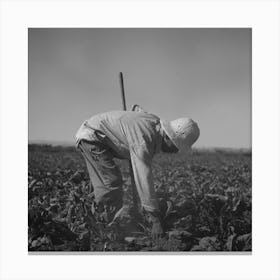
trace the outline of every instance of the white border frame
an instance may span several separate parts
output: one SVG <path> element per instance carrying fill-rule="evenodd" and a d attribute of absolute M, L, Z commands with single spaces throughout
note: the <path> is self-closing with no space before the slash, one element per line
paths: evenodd
<path fill-rule="evenodd" d="M 23 1 L 1 1 L 1 8 L 1 147 L 0 238 L 0 279 L 7 279 L 280 279 L 279 225 L 279 116 L 279 1 L 153 1 L 132 2 L 124 1 L 56 1 Z M 253 255 L 247 255 L 117 255 L 28 255 L 27 246 L 27 135 L 28 128 L 27 77 L 27 27 L 253 27 L 253 33 L 253 198 Z"/>

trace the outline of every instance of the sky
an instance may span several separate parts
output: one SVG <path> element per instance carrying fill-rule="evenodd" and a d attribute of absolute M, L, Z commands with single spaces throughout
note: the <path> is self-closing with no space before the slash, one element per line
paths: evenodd
<path fill-rule="evenodd" d="M 181 117 L 190 117 L 199 124 L 201 136 L 194 146 L 204 148 L 218 147 L 223 148 L 251 148 L 251 29 L 245 28 L 204 28 L 161 28 L 157 29 L 149 28 L 128 29 L 114 28 L 61 29 L 57 28 L 31 28 L 28 32 L 28 126 L 29 142 L 57 142 L 74 144 L 76 132 L 83 121 L 98 113 L 122 109 L 121 91 L 119 81 L 119 72 L 123 72 L 127 107 L 129 108 L 134 104 L 139 104 L 146 110 L 166 120 L 171 120 Z"/>

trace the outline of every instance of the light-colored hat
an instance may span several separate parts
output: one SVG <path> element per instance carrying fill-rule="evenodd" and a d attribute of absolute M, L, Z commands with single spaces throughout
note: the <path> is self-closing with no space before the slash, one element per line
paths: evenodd
<path fill-rule="evenodd" d="M 180 118 L 175 120 L 168 122 L 170 121 L 161 120 L 161 125 L 163 129 L 166 133 L 170 139 L 176 146 L 179 150 L 180 151 L 185 151 L 189 150 L 194 143 L 198 138 L 200 134 L 200 131 L 198 126 L 196 122 L 189 118 Z"/>

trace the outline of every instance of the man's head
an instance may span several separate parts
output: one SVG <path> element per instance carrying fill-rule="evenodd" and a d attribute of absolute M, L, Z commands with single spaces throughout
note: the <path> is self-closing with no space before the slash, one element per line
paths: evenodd
<path fill-rule="evenodd" d="M 162 148 L 163 151 L 168 150 L 165 152 L 176 152 L 172 145 L 180 151 L 188 151 L 198 138 L 200 134 L 199 128 L 196 122 L 189 118 L 180 118 L 170 122 L 161 120 L 161 123 L 164 133 L 163 137 L 164 141 Z"/>

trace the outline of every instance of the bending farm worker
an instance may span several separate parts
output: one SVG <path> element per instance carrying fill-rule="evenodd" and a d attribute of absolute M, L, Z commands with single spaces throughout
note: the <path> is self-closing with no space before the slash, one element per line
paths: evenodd
<path fill-rule="evenodd" d="M 172 153 L 189 150 L 194 143 L 198 139 L 200 132 L 197 123 L 189 118 L 181 118 L 170 122 L 161 119 L 157 116 L 138 109 L 137 111 L 114 111 L 98 114 L 83 122 L 76 135 L 76 146 L 81 152 L 85 160 L 94 192 L 94 201 L 97 211 L 106 212 L 105 219 L 108 223 L 114 220 L 115 215 L 122 209 L 123 185 L 122 176 L 119 168 L 115 163 L 114 158 L 131 160 L 133 175 L 138 195 L 140 199 L 141 205 L 148 214 L 152 223 L 152 234 L 154 237 L 162 234 L 162 227 L 160 219 L 159 207 L 153 183 L 152 168 L 152 160 L 154 155 L 160 152 Z"/>

